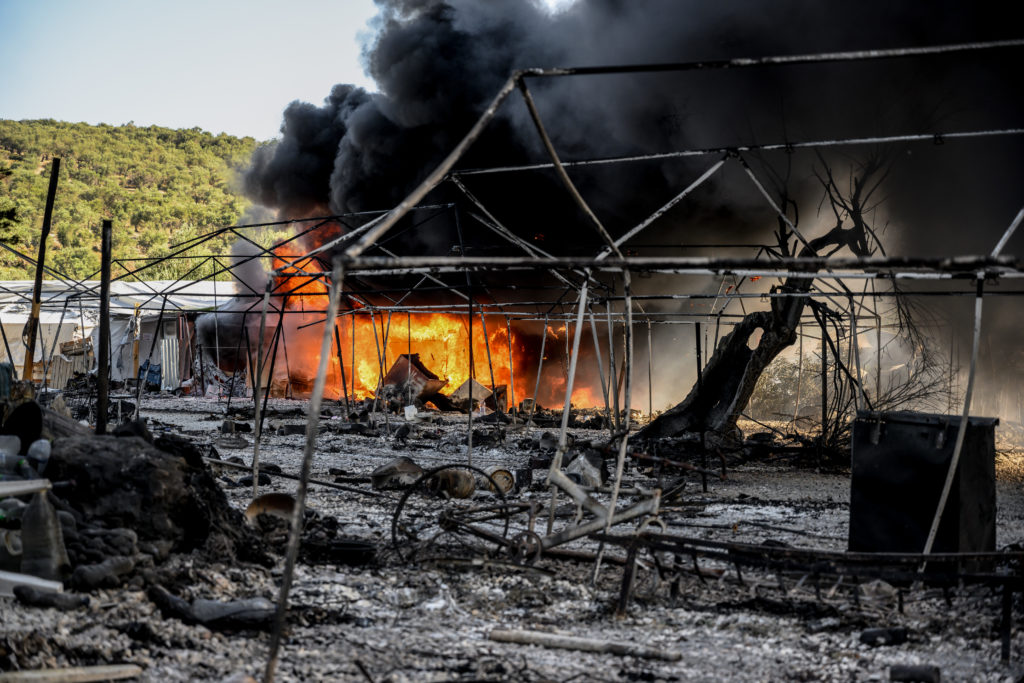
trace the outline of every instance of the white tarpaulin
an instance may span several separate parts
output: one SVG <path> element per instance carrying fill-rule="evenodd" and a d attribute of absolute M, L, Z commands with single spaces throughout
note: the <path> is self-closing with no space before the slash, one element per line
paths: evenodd
<path fill-rule="evenodd" d="M 138 326 L 139 360 L 144 361 L 153 345 L 153 364 L 160 364 L 165 339 L 176 339 L 175 322 L 179 312 L 208 310 L 224 304 L 237 290 L 235 283 L 226 281 L 160 281 L 138 282 L 114 281 L 110 289 L 111 349 L 111 379 L 120 380 L 134 376 L 136 329 Z M 67 282 L 45 279 L 42 287 L 40 321 L 34 358 L 38 362 L 49 356 L 52 350 L 59 356 L 61 342 L 93 337 L 93 348 L 98 350 L 99 281 Z M 0 281 L 0 320 L 7 344 L 0 344 L 0 361 L 8 360 L 7 347 L 18 371 L 24 364 L 25 345 L 21 337 L 30 316 L 33 281 Z M 164 324 L 157 330 L 160 308 L 164 306 Z"/>

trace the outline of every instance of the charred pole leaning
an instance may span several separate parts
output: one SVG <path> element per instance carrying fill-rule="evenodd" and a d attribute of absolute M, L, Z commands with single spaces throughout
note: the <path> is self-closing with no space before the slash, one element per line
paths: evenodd
<path fill-rule="evenodd" d="M 33 293 L 31 314 L 28 323 L 23 378 L 31 381 L 33 377 L 33 363 L 40 312 L 42 281 L 45 263 L 47 237 L 50 231 L 61 158 L 55 157 L 52 161 L 49 183 L 39 244 Z M 109 253 L 107 264 L 109 276 Z"/>
<path fill-rule="evenodd" d="M 326 385 L 326 377 L 330 354 L 332 332 L 336 319 L 343 277 L 341 262 L 334 262 L 329 288 L 326 320 L 321 340 L 319 362 L 308 412 L 305 444 L 297 491 L 291 517 L 288 542 L 268 658 L 264 672 L 263 683 L 270 683 L 274 681 L 287 614 L 289 593 L 299 550 L 308 484 L 310 480 L 313 457 L 316 447 L 316 438 L 319 428 L 320 410 Z"/>
<path fill-rule="evenodd" d="M 101 243 L 101 264 L 100 309 L 99 317 L 100 333 L 98 357 L 97 398 L 95 434 L 102 435 L 106 433 L 109 387 L 110 353 L 110 319 L 109 314 L 110 304 L 109 300 L 111 273 L 112 231 L 112 221 L 104 220 L 102 224 Z"/>

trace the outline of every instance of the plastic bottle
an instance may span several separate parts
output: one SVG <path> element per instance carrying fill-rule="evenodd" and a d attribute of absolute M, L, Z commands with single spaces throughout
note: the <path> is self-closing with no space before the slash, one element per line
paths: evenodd
<path fill-rule="evenodd" d="M 0 450 L 0 480 L 16 480 L 24 478 L 25 467 L 27 464 L 25 457 L 16 454 L 9 454 Z"/>
<path fill-rule="evenodd" d="M 40 439 L 33 442 L 29 448 L 27 453 L 27 457 L 29 462 L 38 474 L 42 475 L 50 457 L 51 449 L 51 445 L 49 441 L 45 439 Z"/>
<path fill-rule="evenodd" d="M 21 572 L 44 579 L 59 581 L 63 579 L 70 567 L 70 562 L 65 548 L 62 530 L 57 514 L 45 491 L 35 494 L 23 513 L 22 520 L 22 549 Z"/>
<path fill-rule="evenodd" d="M 15 435 L 8 435 L 0 435 L 0 454 L 5 455 L 11 455 L 15 456 L 19 454 L 21 450 L 21 441 L 19 437 Z"/>

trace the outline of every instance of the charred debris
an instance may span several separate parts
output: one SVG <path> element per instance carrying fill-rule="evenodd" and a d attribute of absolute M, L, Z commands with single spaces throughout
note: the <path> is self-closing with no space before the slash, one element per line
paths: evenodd
<path fill-rule="evenodd" d="M 318 605 L 309 576 L 346 566 L 402 576 L 562 576 L 588 587 L 602 622 L 672 606 L 801 618 L 808 633 L 853 632 L 867 649 L 926 641 L 906 613 L 963 600 L 988 620 L 984 638 L 999 642 L 993 670 L 1012 671 L 1022 583 L 1022 542 L 997 543 L 996 419 L 976 412 L 979 341 L 985 297 L 1021 275 L 1019 261 L 1003 254 L 1024 213 L 1011 216 L 981 257 L 892 256 L 875 212 L 897 145 L 935 144 L 938 134 L 923 133 L 748 145 L 563 162 L 535 100 L 535 84 L 583 75 L 760 68 L 781 65 L 914 59 L 949 53 L 1020 48 L 1010 43 L 628 67 L 518 71 L 506 81 L 470 132 L 394 209 L 223 228 L 249 247 L 245 254 L 204 255 L 201 240 L 178 246 L 190 258 L 215 260 L 232 279 L 152 288 L 141 266 L 112 273 L 109 223 L 105 224 L 100 282 L 45 281 L 42 248 L 36 282 L 4 305 L 29 309 L 24 348 L 3 334 L 8 363 L 0 365 L 0 596 L 18 607 L 95 614 L 97 603 L 130 593 L 143 596 L 152 618 L 114 626 L 136 644 L 169 648 L 160 630 L 172 622 L 257 643 L 263 658 L 242 668 L 269 681 L 290 662 L 308 626 L 360 625 L 365 617 Z M 772 239 L 755 245 L 695 245 L 712 255 L 640 255 L 634 238 L 646 229 L 668 240 L 665 215 L 722 176 L 745 182 L 773 227 Z M 474 177 L 522 172 L 548 174 L 578 215 L 582 249 L 550 254 L 471 190 Z M 597 181 L 576 179 L 588 166 L 693 160 L 701 167 L 669 198 L 626 229 L 610 229 L 584 197 Z M 781 505 L 774 492 L 723 499 L 718 493 L 758 468 L 848 476 L 849 504 L 830 499 L 804 503 L 803 517 L 756 517 Z M 642 644 L 650 634 L 582 636 L 555 629 L 494 628 L 488 640 L 659 662 L 653 678 L 668 678 L 685 651 Z M 462 158 L 517 92 L 547 160 L 528 166 L 470 169 Z M 115 656 L 42 644 L 20 631 L 0 635 L 0 671 L 41 668 L 42 652 L 62 666 L 105 667 L 133 664 L 131 647 Z M 965 368 L 937 348 L 914 302 L 936 296 L 975 303 Z M 804 147 L 812 151 L 813 182 L 826 221 L 801 220 L 791 156 Z M 456 228 L 457 239 L 440 252 L 418 255 L 416 229 L 433 221 Z M 891 680 L 939 680 L 939 670 L 916 657 L 890 666 Z M 945 131 L 944 140 L 1019 136 L 1020 127 Z M 842 177 L 827 156 L 835 146 L 864 152 Z M 264 246 L 249 236 L 265 227 L 295 229 L 293 237 Z M 354 655 L 338 665 L 349 675 L 376 680 L 364 661 Z M 818 531 L 809 518 L 831 515 L 841 520 Z M 740 520 L 721 512 L 730 504 L 750 507 Z M 1007 396 L 989 405 L 1007 416 Z M 796 374 L 771 374 L 784 363 Z M 76 334 L 61 337 L 66 318 Z"/>

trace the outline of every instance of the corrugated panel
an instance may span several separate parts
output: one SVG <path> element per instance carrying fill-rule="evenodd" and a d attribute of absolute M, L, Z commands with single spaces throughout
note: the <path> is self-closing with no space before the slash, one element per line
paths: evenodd
<path fill-rule="evenodd" d="M 161 389 L 172 391 L 178 387 L 180 383 L 178 338 L 173 337 L 163 337 L 160 341 L 160 350 L 162 365 L 162 384 Z"/>

